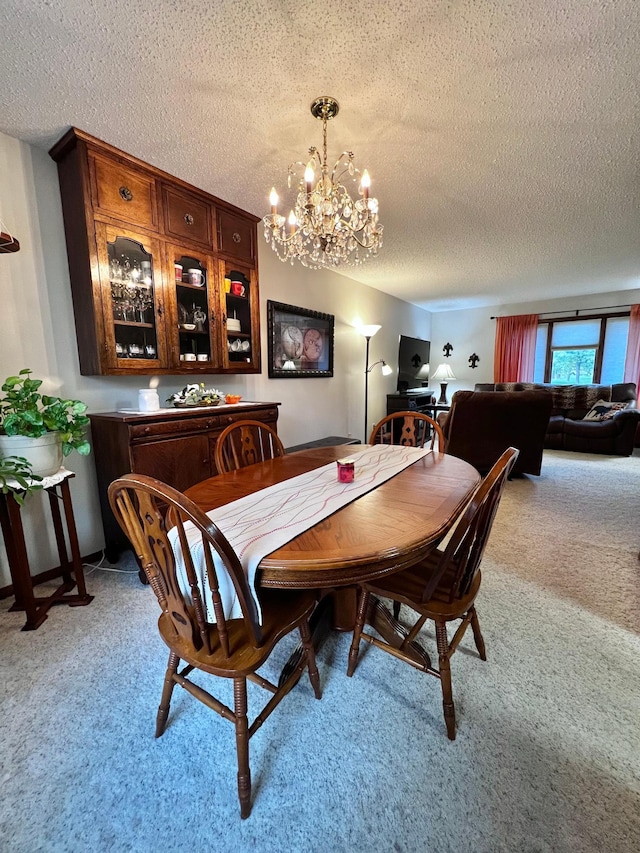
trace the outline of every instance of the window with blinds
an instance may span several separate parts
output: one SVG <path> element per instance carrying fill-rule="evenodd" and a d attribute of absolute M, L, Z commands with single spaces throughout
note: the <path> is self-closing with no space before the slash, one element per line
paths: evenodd
<path fill-rule="evenodd" d="M 595 383 L 609 384 L 623 381 L 624 366 L 629 326 L 629 316 L 616 314 L 544 321 L 538 325 L 535 362 L 534 381 L 555 384 L 585 385 Z"/>

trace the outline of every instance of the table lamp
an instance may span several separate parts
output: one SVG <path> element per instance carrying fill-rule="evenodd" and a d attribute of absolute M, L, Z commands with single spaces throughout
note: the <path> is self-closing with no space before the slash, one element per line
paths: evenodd
<path fill-rule="evenodd" d="M 441 392 L 440 397 L 438 400 L 438 405 L 447 405 L 448 403 L 446 396 L 447 383 L 452 380 L 455 380 L 456 378 L 448 363 L 441 363 L 437 368 L 431 378 L 436 381 L 440 381 Z"/>

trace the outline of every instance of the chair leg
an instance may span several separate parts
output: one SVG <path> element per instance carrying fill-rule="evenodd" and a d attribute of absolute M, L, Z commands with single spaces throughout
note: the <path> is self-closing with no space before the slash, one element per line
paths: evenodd
<path fill-rule="evenodd" d="M 175 684 L 173 677 L 177 670 L 180 659 L 178 655 L 171 651 L 169 657 L 164 682 L 160 705 L 157 713 L 155 738 L 159 738 L 162 735 L 166 727 L 172 694 Z"/>
<path fill-rule="evenodd" d="M 354 628 L 352 642 L 349 653 L 347 675 L 352 676 L 356 667 L 358 658 L 360 639 L 368 607 L 370 597 L 370 593 L 364 589 L 360 589 L 356 621 Z"/>
<path fill-rule="evenodd" d="M 241 818 L 245 820 L 251 813 L 251 779 L 249 763 L 249 748 L 246 677 L 236 677 L 234 681 L 234 704 L 238 771 L 237 775 L 238 785 L 238 793 L 240 804 Z"/>
<path fill-rule="evenodd" d="M 487 661 L 484 640 L 480 628 L 480 626 L 475 606 L 472 606 L 469 612 L 471 616 L 471 625 L 477 650 L 482 661 Z"/>
<path fill-rule="evenodd" d="M 306 656 L 308 673 L 311 684 L 314 690 L 315 697 L 320 700 L 322 696 L 319 677 L 316 661 L 308 620 L 305 619 L 300 625 L 299 630 L 303 646 Z"/>
<path fill-rule="evenodd" d="M 436 620 L 436 638 L 439 657 L 439 668 L 443 699 L 443 708 L 448 738 L 454 741 L 456 734 L 455 709 L 453 700 L 450 665 L 449 648 L 445 621 Z"/>

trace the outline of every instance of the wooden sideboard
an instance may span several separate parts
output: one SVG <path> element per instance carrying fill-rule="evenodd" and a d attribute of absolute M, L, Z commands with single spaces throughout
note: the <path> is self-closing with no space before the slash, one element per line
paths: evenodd
<path fill-rule="evenodd" d="M 215 466 L 213 449 L 218 436 L 225 427 L 238 420 L 253 419 L 264 422 L 277 430 L 278 402 L 243 402 L 235 405 L 224 405 L 208 408 L 204 407 L 165 409 L 152 413 L 125 411 L 91 414 L 92 444 L 96 468 L 107 559 L 113 563 L 122 551 L 130 547 L 109 506 L 107 490 L 110 483 L 123 474 L 140 473 L 154 477 L 181 491 L 217 473 Z"/>

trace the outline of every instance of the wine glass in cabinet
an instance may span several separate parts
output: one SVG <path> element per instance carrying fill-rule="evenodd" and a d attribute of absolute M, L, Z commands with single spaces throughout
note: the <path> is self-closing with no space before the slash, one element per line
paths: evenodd
<path fill-rule="evenodd" d="M 97 222 L 96 230 L 99 264 L 100 289 L 106 358 L 109 368 L 124 373 L 143 370 L 148 372 L 168 366 L 165 327 L 165 315 L 162 297 L 162 278 L 159 245 L 155 239 L 124 229 Z"/>
<path fill-rule="evenodd" d="M 186 371 L 202 372 L 221 368 L 220 322 L 221 316 L 216 278 L 216 264 L 210 255 L 196 253 L 177 246 L 168 246 L 166 275 L 172 294 L 170 323 L 173 330 L 171 337 L 171 365 Z"/>

